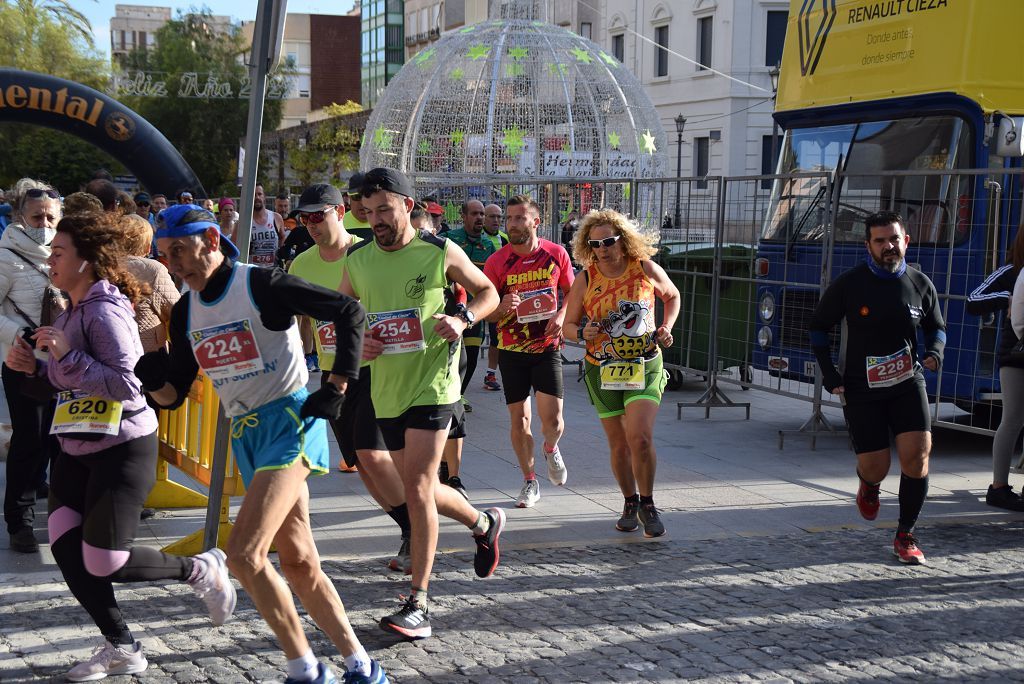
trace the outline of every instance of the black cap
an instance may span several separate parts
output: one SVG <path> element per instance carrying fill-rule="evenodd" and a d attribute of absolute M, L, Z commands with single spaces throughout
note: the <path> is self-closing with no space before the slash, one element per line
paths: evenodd
<path fill-rule="evenodd" d="M 149 204 L 151 203 L 151 198 L 149 194 L 144 192 L 140 192 L 134 195 L 133 200 L 136 204 L 144 203 Z"/>
<path fill-rule="evenodd" d="M 379 167 L 366 172 L 361 187 L 366 190 L 376 188 L 403 195 L 415 199 L 415 191 L 413 185 L 406 175 L 400 171 L 394 169 Z M 361 189 L 360 193 L 366 195 L 365 191 Z"/>
<path fill-rule="evenodd" d="M 356 172 L 350 177 L 347 192 L 350 194 L 359 194 L 364 181 L 365 175 L 360 172 Z"/>
<path fill-rule="evenodd" d="M 328 184 L 315 184 L 306 188 L 302 193 L 299 200 L 297 210 L 303 212 L 314 212 L 322 210 L 326 206 L 338 206 L 342 204 L 342 197 L 340 191 L 332 185 Z"/>

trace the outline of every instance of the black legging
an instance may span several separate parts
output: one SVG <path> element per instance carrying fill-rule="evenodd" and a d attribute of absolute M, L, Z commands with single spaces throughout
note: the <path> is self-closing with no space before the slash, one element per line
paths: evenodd
<path fill-rule="evenodd" d="M 192 559 L 169 555 L 150 547 L 132 546 L 139 524 L 141 509 L 154 483 L 158 441 L 154 433 L 92 454 L 75 456 L 59 452 L 51 476 L 49 511 L 50 542 L 53 554 L 71 592 L 90 615 L 105 638 L 116 644 L 130 644 L 134 642 L 115 599 L 112 582 L 130 582 L 166 579 L 187 580 L 192 573 Z"/>
<path fill-rule="evenodd" d="M 32 528 L 35 518 L 36 490 L 45 479 L 45 473 L 51 456 L 56 450 L 56 439 L 48 435 L 53 413 L 53 401 L 39 402 L 23 395 L 21 389 L 25 376 L 21 373 L 10 369 L 4 364 L 0 370 L 11 421 L 12 432 L 6 465 L 6 485 L 4 499 L 4 516 L 8 532 L 12 534 L 24 528 Z"/>
<path fill-rule="evenodd" d="M 466 361 L 465 371 L 462 375 L 461 390 L 462 397 L 464 396 L 476 369 L 481 350 L 481 346 L 477 345 L 471 346 L 463 344 Z"/>

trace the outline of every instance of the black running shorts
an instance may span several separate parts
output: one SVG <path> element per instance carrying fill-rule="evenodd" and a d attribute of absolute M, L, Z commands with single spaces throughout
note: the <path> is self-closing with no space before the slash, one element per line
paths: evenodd
<path fill-rule="evenodd" d="M 377 424 L 370 393 L 370 366 L 365 366 L 360 369 L 360 378 L 350 379 L 346 391 L 346 397 L 339 420 L 329 421 L 338 443 L 344 462 L 350 467 L 358 464 L 357 450 L 387 450 L 386 444 Z M 321 386 L 326 383 L 329 373 L 323 372 Z"/>
<path fill-rule="evenodd" d="M 549 348 L 539 353 L 534 353 L 500 350 L 498 363 L 501 374 L 506 404 L 511 404 L 523 401 L 529 398 L 531 390 L 560 398 L 563 398 L 563 376 L 560 350 L 553 348 Z"/>
<path fill-rule="evenodd" d="M 927 432 L 931 429 L 929 406 L 924 384 L 915 380 L 907 381 L 905 390 L 877 397 L 867 393 L 847 394 L 844 398 L 844 411 L 855 453 L 859 454 L 882 450 L 890 447 L 891 437 L 906 432 Z"/>
<path fill-rule="evenodd" d="M 393 451 L 405 449 L 405 434 L 407 429 L 415 429 L 441 431 L 448 432 L 456 409 L 455 403 L 445 405 L 413 406 L 396 418 L 378 418 L 377 422 L 388 450 Z"/>

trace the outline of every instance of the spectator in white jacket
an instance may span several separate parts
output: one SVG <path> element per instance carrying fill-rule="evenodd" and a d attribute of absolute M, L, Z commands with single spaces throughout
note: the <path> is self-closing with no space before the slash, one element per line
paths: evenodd
<path fill-rule="evenodd" d="M 50 244 L 62 215 L 60 195 L 53 188 L 42 182 L 26 178 L 17 182 L 10 193 L 13 213 L 12 222 L 0 238 L 0 357 L 5 358 L 16 337 L 43 324 L 43 295 L 50 286 L 46 261 L 50 254 Z M 49 434 L 53 408 L 52 400 L 29 389 L 32 380 L 4 364 L 0 372 L 13 429 L 6 467 L 6 487 L 4 499 L 4 515 L 12 550 L 25 553 L 38 552 L 38 544 L 33 529 L 37 491 L 45 481 L 46 468 L 57 444 Z"/>

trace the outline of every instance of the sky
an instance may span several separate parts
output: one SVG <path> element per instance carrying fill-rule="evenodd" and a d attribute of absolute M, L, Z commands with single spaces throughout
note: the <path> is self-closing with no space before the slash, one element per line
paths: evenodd
<path fill-rule="evenodd" d="M 165 1 L 127 0 L 119 3 L 114 0 L 71 0 L 72 6 L 84 13 L 91 23 L 95 38 L 95 46 L 102 54 L 109 55 L 110 51 L 109 22 L 115 14 L 115 4 L 171 7 L 173 16 L 177 16 L 177 9 L 187 10 L 193 7 L 208 7 L 214 15 L 227 15 L 236 20 L 250 20 L 254 18 L 259 0 L 197 0 L 186 2 L 177 0 Z M 354 5 L 353 0 L 287 0 L 287 11 L 293 13 L 302 13 L 335 15 L 346 14 Z"/>

